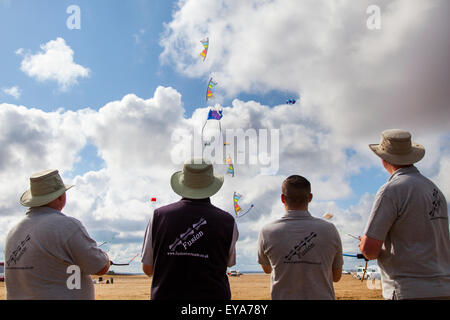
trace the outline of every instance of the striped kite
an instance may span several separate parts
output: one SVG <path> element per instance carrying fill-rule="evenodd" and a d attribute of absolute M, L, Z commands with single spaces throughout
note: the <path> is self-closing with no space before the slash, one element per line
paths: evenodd
<path fill-rule="evenodd" d="M 212 91 L 217 84 L 218 83 L 214 81 L 212 77 L 211 77 L 209 81 L 209 82 L 206 95 L 206 101 L 207 101 L 212 98 L 214 98 L 214 96 Z"/>
<path fill-rule="evenodd" d="M 204 48 L 204 50 L 198 55 L 202 57 L 203 57 L 203 61 L 205 61 L 207 55 L 209 44 L 209 39 L 208 37 L 200 41 L 202 44 Z"/>
<path fill-rule="evenodd" d="M 252 203 L 250 207 L 245 211 L 241 208 L 239 204 L 239 200 L 241 199 L 242 195 L 238 194 L 239 193 L 234 192 L 233 201 L 234 199 L 234 210 L 237 218 L 239 218 L 247 214 L 250 210 L 254 208 L 254 206 Z"/>
<path fill-rule="evenodd" d="M 226 162 L 228 165 L 227 174 L 231 174 L 232 177 L 234 177 L 234 167 L 231 159 L 229 155 L 227 159 L 226 158 Z"/>

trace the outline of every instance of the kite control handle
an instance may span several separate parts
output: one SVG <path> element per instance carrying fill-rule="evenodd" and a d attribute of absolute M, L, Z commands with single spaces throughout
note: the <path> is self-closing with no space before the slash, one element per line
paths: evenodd
<path fill-rule="evenodd" d="M 355 256 L 359 259 L 364 259 L 366 261 L 370 261 L 362 254 L 358 254 Z"/>

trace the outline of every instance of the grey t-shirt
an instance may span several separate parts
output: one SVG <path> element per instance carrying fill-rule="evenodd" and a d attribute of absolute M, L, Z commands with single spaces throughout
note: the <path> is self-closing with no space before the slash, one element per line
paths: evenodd
<path fill-rule="evenodd" d="M 376 196 L 365 232 L 367 236 L 384 242 L 378 261 L 381 270 L 382 280 L 383 298 L 392 299 L 394 295 L 399 299 L 426 298 L 431 297 L 450 296 L 450 245 L 447 203 L 445 197 L 436 185 L 421 174 L 415 166 L 397 170 L 385 185 L 381 187 Z"/>
<path fill-rule="evenodd" d="M 331 300 L 335 299 L 332 270 L 342 269 L 343 261 L 341 240 L 335 225 L 320 219 L 312 217 L 308 211 L 288 211 L 285 216 L 263 227 L 259 234 L 258 245 L 258 263 L 262 265 L 270 265 L 273 270 L 271 274 L 271 297 L 275 300 Z"/>
<path fill-rule="evenodd" d="M 108 256 L 98 247 L 95 241 L 91 239 L 83 225 L 77 220 L 48 207 L 41 207 L 37 208 L 30 208 L 22 221 L 11 230 L 6 238 L 5 257 L 5 274 L 7 299 L 16 300 L 64 300 L 68 299 L 79 300 L 91 300 L 95 298 L 93 283 L 89 275 L 97 273 L 105 267 L 109 260 Z M 67 284 L 69 279 L 70 287 L 78 287 L 74 277 L 76 272 L 67 268 L 73 265 L 78 266 L 80 271 L 80 288 L 70 290 Z"/>

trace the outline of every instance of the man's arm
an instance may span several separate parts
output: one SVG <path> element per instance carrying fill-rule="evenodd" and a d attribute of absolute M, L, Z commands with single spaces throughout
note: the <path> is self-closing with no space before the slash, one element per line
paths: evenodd
<path fill-rule="evenodd" d="M 337 268 L 339 269 L 332 269 L 333 277 L 333 281 L 336 282 L 340 281 L 342 274 L 342 268 Z"/>
<path fill-rule="evenodd" d="M 143 271 L 147 276 L 151 277 L 153 274 L 153 266 L 150 266 L 143 263 L 142 266 Z"/>
<path fill-rule="evenodd" d="M 94 274 L 100 276 L 106 274 L 108 271 L 110 267 L 110 261 L 108 261 L 104 268 L 96 273 Z"/>
<path fill-rule="evenodd" d="M 272 267 L 269 265 L 261 265 L 261 266 L 263 270 L 266 274 L 270 274 L 272 271 Z"/>
<path fill-rule="evenodd" d="M 359 247 L 361 252 L 368 260 L 372 260 L 377 259 L 380 254 L 383 243 L 383 241 L 379 240 L 369 237 L 365 235 L 361 238 L 360 236 L 360 242 Z"/>

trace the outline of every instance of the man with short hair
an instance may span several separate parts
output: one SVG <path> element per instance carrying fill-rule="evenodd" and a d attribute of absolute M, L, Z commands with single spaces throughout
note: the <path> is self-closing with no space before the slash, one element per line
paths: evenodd
<path fill-rule="evenodd" d="M 275 300 L 335 300 L 333 281 L 337 282 L 341 279 L 343 261 L 341 240 L 336 227 L 331 223 L 311 216 L 307 208 L 313 197 L 309 181 L 303 177 L 294 175 L 286 179 L 282 185 L 281 201 L 285 207 L 286 213 L 282 218 L 264 226 L 259 235 L 258 244 L 258 262 L 262 267 L 265 273 L 271 274 L 271 297 Z"/>
<path fill-rule="evenodd" d="M 414 165 L 424 157 L 426 151 L 422 145 L 411 142 L 411 135 L 408 131 L 397 129 L 383 131 L 380 144 L 373 144 L 369 145 L 373 152 L 381 158 L 383 166 L 390 175 L 389 181 L 378 190 L 367 225 L 359 246 L 361 251 L 367 259 L 377 259 L 381 271 L 383 296 L 386 299 L 450 299 L 450 247 L 447 202 L 443 194 L 434 183 L 422 175 Z"/>
<path fill-rule="evenodd" d="M 74 186 L 64 184 L 57 170 L 46 170 L 32 175 L 30 179 L 30 189 L 23 193 L 20 201 L 23 206 L 29 207 L 25 217 L 10 231 L 6 239 L 5 254 L 5 274 L 7 299 L 12 300 L 93 300 L 95 296 L 93 284 L 90 274 L 103 275 L 109 270 L 109 258 L 90 237 L 80 221 L 64 215 L 61 211 L 66 203 L 66 191 Z"/>
<path fill-rule="evenodd" d="M 211 204 L 210 197 L 219 191 L 223 183 L 223 176 L 214 176 L 212 164 L 203 160 L 193 159 L 184 163 L 183 170 L 173 174 L 171 180 L 171 188 L 183 199 L 172 204 L 156 209 L 146 231 L 142 252 L 143 271 L 149 276 L 153 276 L 151 291 L 151 300 L 231 300 L 231 293 L 226 269 L 236 264 L 236 251 L 235 247 L 238 236 L 237 225 L 232 215 Z"/>

